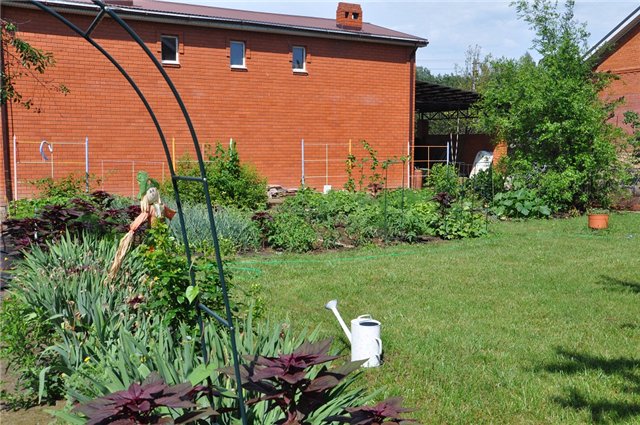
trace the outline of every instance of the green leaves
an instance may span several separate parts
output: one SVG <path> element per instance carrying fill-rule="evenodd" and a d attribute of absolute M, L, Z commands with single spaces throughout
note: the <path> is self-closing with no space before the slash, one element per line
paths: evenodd
<path fill-rule="evenodd" d="M 200 292 L 200 290 L 198 286 L 188 286 L 185 292 L 185 295 L 189 303 L 194 303 L 192 302 L 196 299 Z"/>
<path fill-rule="evenodd" d="M 62 84 L 57 85 L 52 82 L 43 80 L 40 75 L 45 73 L 46 69 L 55 65 L 55 61 L 52 53 L 41 50 L 16 35 L 17 26 L 13 23 L 0 18 L 0 29 L 2 46 L 5 57 L 5 67 L 1 75 L 2 80 L 0 96 L 0 104 L 14 102 L 29 110 L 34 104 L 34 98 L 24 98 L 22 92 L 18 90 L 18 81 L 24 78 L 30 78 L 45 89 L 65 94 L 70 90 Z"/>
<path fill-rule="evenodd" d="M 529 164 L 529 171 L 538 173 L 542 178 L 547 173 L 561 174 L 570 169 L 573 174 L 561 190 L 548 194 L 541 187 L 540 193 L 551 205 L 552 210 L 584 209 L 588 204 L 608 202 L 609 195 L 619 184 L 618 163 L 614 143 L 620 131 L 607 122 L 611 107 L 600 100 L 598 94 L 610 82 L 611 76 L 593 71 L 592 63 L 585 60 L 587 33 L 583 24 L 576 22 L 573 16 L 573 1 L 567 2 L 565 11 L 558 10 L 557 3 L 547 0 L 530 1 L 518 1 L 514 3 L 519 16 L 530 24 L 536 35 L 532 45 L 543 58 L 536 64 L 529 55 L 517 60 L 500 59 L 494 63 L 494 72 L 479 104 L 479 119 L 484 130 L 509 144 L 509 157 Z M 528 207 L 522 204 L 517 212 L 522 216 L 527 216 Z M 507 167 L 507 174 L 512 175 L 517 170 Z M 539 187 L 538 182 L 531 182 L 530 189 Z"/>

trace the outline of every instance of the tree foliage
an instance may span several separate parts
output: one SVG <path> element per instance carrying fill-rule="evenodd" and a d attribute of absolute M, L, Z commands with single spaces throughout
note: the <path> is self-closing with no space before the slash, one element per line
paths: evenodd
<path fill-rule="evenodd" d="M 65 94 L 69 92 L 68 88 L 62 84 L 58 84 L 42 79 L 46 69 L 55 65 L 55 61 L 52 53 L 44 51 L 35 47 L 17 35 L 17 28 L 15 24 L 4 19 L 0 19 L 0 34 L 4 58 L 4 66 L 0 73 L 0 77 L 2 81 L 0 95 L 0 104 L 13 103 L 19 104 L 27 109 L 31 109 L 34 105 L 34 98 L 25 95 L 16 87 L 17 81 L 25 77 L 33 79 L 44 88 Z M 40 111 L 37 107 L 35 111 Z"/>
<path fill-rule="evenodd" d="M 617 136 L 616 129 L 608 122 L 613 106 L 600 100 L 597 94 L 611 81 L 612 75 L 594 72 L 592 60 L 585 60 L 588 33 L 584 24 L 576 21 L 573 14 L 574 0 L 566 1 L 564 10 L 560 10 L 557 3 L 549 0 L 537 0 L 530 2 L 520 0 L 513 3 L 520 18 L 529 24 L 534 33 L 533 48 L 542 58 L 537 64 L 528 54 L 517 60 L 503 59 L 494 62 L 492 74 L 480 105 L 481 127 L 498 138 L 508 142 L 511 161 L 508 171 L 513 174 L 527 175 L 528 182 L 539 187 L 544 197 L 553 198 L 555 209 L 585 208 L 591 205 L 607 206 L 611 193 L 617 186 L 618 164 L 614 142 Z"/>

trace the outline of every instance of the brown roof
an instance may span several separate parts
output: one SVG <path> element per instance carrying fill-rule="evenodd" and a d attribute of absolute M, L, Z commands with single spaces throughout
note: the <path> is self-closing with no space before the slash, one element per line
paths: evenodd
<path fill-rule="evenodd" d="M 427 45 L 427 40 L 422 38 L 389 29 L 369 23 L 364 22 L 361 30 L 353 30 L 337 27 L 335 19 L 321 18 L 240 10 L 153 0 L 106 0 L 105 3 L 111 3 L 120 10 L 122 16 L 143 14 L 147 19 L 162 18 L 166 19 L 187 20 L 192 24 L 198 24 L 213 23 L 242 25 L 244 29 L 273 29 L 290 30 L 309 32 L 328 37 L 334 36 L 353 37 L 370 41 L 405 43 L 421 46 Z M 43 3 L 68 9 L 74 9 L 74 5 L 80 9 L 85 9 L 92 0 L 43 0 Z M 24 2 L 9 1 L 10 5 L 17 5 Z"/>
<path fill-rule="evenodd" d="M 587 57 L 596 57 L 595 67 L 600 64 L 609 56 L 614 52 L 617 44 L 621 39 L 639 25 L 640 25 L 640 6 L 639 6 L 633 11 L 588 51 L 585 56 Z M 609 48 L 614 46 L 614 49 Z"/>

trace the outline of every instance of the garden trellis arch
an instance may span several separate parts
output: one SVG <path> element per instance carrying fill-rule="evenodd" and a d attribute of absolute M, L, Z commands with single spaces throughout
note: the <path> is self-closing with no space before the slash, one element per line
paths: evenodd
<path fill-rule="evenodd" d="M 177 89 L 159 61 L 136 33 L 117 13 L 118 9 L 107 5 L 101 0 L 91 0 L 100 10 L 87 29 L 83 30 L 53 9 L 38 0 L 27 0 L 33 5 L 57 19 L 88 42 L 110 61 L 126 79 L 139 97 L 153 122 L 162 143 L 168 166 L 176 199 L 177 209 L 189 272 L 191 285 L 195 287 L 195 273 L 192 266 L 192 259 L 178 187 L 178 181 L 192 181 L 201 183 L 205 195 L 211 234 L 214 244 L 215 257 L 217 265 L 218 276 L 223 296 L 225 312 L 223 317 L 211 310 L 197 299 L 194 303 L 198 313 L 198 323 L 201 334 L 201 345 L 204 361 L 208 363 L 208 355 L 205 338 L 202 312 L 215 319 L 230 332 L 230 339 L 236 385 L 236 392 L 240 415 L 243 425 L 247 424 L 246 414 L 242 392 L 239 359 L 235 335 L 235 331 L 224 273 L 208 184 L 206 177 L 202 154 L 195 129 L 185 105 Z M 157 117 L 147 99 L 133 79 L 112 55 L 90 36 L 100 23 L 107 16 L 112 19 L 139 45 L 156 67 L 170 89 L 183 115 L 191 136 L 196 154 L 201 177 L 185 176 L 176 175 L 167 141 Z"/>

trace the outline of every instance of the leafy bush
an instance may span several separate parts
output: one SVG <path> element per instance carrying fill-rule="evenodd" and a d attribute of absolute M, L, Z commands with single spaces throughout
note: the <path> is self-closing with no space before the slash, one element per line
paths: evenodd
<path fill-rule="evenodd" d="M 552 209 L 585 208 L 593 205 L 604 206 L 610 202 L 611 193 L 620 185 L 620 168 L 615 143 L 621 132 L 608 119 L 614 105 L 605 103 L 599 96 L 612 80 L 614 74 L 595 71 L 594 62 L 600 59 L 597 55 L 588 56 L 586 50 L 588 34 L 584 25 L 574 19 L 574 2 L 566 2 L 564 11 L 559 10 L 558 4 L 548 0 L 518 1 L 513 2 L 520 18 L 527 22 L 536 35 L 533 41 L 533 47 L 542 59 L 536 62 L 528 54 L 519 60 L 503 59 L 493 62 L 493 71 L 479 104 L 479 120 L 485 131 L 510 144 L 509 156 L 522 161 L 533 171 L 550 173 L 547 178 L 548 190 L 541 190 L 541 195 L 549 202 Z M 512 170 L 507 169 L 507 175 L 513 175 Z"/>
<path fill-rule="evenodd" d="M 233 146 L 227 150 L 218 142 L 215 149 L 205 145 L 205 152 L 207 159 L 205 166 L 205 172 L 209 187 L 210 196 L 213 202 L 225 206 L 229 205 L 244 209 L 254 210 L 264 208 L 267 199 L 266 186 L 266 180 L 258 174 L 256 170 L 247 164 L 241 164 L 237 150 Z M 179 181 L 179 187 L 180 197 L 183 202 L 195 204 L 205 202 L 205 198 L 202 184 L 198 182 Z M 180 159 L 176 172 L 180 175 L 191 176 L 200 176 L 198 165 L 187 155 Z M 173 193 L 173 187 L 168 183 L 163 186 L 163 193 L 168 194 Z"/>
<path fill-rule="evenodd" d="M 531 218 L 548 217 L 551 213 L 551 209 L 545 204 L 543 199 L 538 194 L 536 190 L 527 188 L 516 182 L 513 186 L 512 190 L 499 193 L 495 195 L 493 204 L 491 209 L 493 213 L 499 217 L 522 218 Z"/>
<path fill-rule="evenodd" d="M 435 234 L 445 239 L 457 239 L 475 237 L 479 237 L 487 233 L 486 217 L 482 214 L 473 210 L 471 202 L 465 201 L 458 201 L 450 205 L 442 220 L 438 221 Z"/>
<path fill-rule="evenodd" d="M 473 195 L 474 195 L 485 203 L 491 203 L 495 194 L 503 191 L 504 189 L 505 180 L 504 175 L 493 168 L 486 170 L 482 170 L 469 179 L 467 184 Z"/>
<path fill-rule="evenodd" d="M 420 202 L 412 205 L 405 211 L 392 207 L 388 208 L 386 222 L 386 236 L 390 238 L 412 242 L 416 241 L 421 236 L 432 236 L 436 234 L 436 230 L 437 224 L 441 217 L 439 213 L 438 204 L 431 201 L 429 202 Z"/>
<path fill-rule="evenodd" d="M 460 180 L 456 167 L 452 165 L 439 164 L 435 164 L 429 171 L 427 179 L 427 186 L 437 193 L 444 192 L 448 193 L 455 198 L 459 196 L 461 187 Z"/>
<path fill-rule="evenodd" d="M 127 231 L 129 224 L 141 212 L 138 205 L 130 205 L 124 208 L 113 208 L 114 198 L 105 192 L 98 191 L 93 193 L 88 199 L 74 198 L 63 204 L 43 205 L 35 217 L 31 218 L 13 219 L 6 220 L 3 232 L 8 236 L 17 249 L 25 249 L 32 245 L 46 247 L 48 242 L 54 242 L 64 236 L 67 231 L 77 236 L 85 234 L 101 236 L 113 236 Z"/>
<path fill-rule="evenodd" d="M 160 315 L 166 325 L 177 325 L 180 321 L 196 325 L 196 312 L 192 302 L 195 294 L 199 295 L 200 301 L 212 309 L 223 310 L 224 304 L 218 278 L 217 267 L 211 251 L 192 256 L 192 266 L 195 277 L 196 286 L 191 289 L 192 293 L 191 298 L 187 294 L 187 289 L 191 286 L 190 271 L 187 265 L 187 260 L 182 248 L 171 234 L 168 225 L 161 221 L 156 221 L 147 233 L 145 243 L 140 246 L 140 250 L 144 264 L 150 279 L 149 287 L 150 299 L 146 307 Z M 227 276 L 227 286 L 231 287 L 230 276 Z"/>
<path fill-rule="evenodd" d="M 208 392 L 206 387 L 200 386 L 194 387 L 189 383 L 170 386 L 166 385 L 156 373 L 152 373 L 141 384 L 135 383 L 131 384 L 128 389 L 116 392 L 75 407 L 74 410 L 86 416 L 90 424 L 113 423 L 137 425 L 135 424 L 156 424 L 167 423 L 169 419 L 174 424 L 191 423 L 197 420 L 208 418 L 218 413 L 212 409 L 188 410 L 180 416 L 174 419 L 168 414 L 169 409 L 175 411 L 179 409 L 191 409 L 198 406 L 193 401 L 200 397 L 203 392 Z"/>
<path fill-rule="evenodd" d="M 255 250 L 260 247 L 260 230 L 247 212 L 231 207 L 220 207 L 213 210 L 218 237 L 230 241 L 233 252 L 243 252 Z M 189 243 L 198 249 L 207 249 L 213 246 L 207 209 L 205 204 L 185 204 L 183 208 L 186 230 Z M 171 222 L 171 228 L 175 236 L 182 242 L 182 234 L 180 228 L 180 222 L 176 216 Z"/>
<path fill-rule="evenodd" d="M 402 398 L 397 397 L 385 400 L 373 406 L 365 406 L 345 409 L 349 416 L 335 416 L 328 418 L 328 421 L 336 421 L 340 423 L 345 423 L 357 425 L 405 424 L 416 421 L 400 417 L 405 413 L 413 411 L 413 409 L 401 408 Z"/>
<path fill-rule="evenodd" d="M 261 394 L 247 403 L 251 405 L 267 401 L 267 410 L 278 409 L 282 412 L 282 417 L 273 424 L 306 424 L 316 411 L 332 401 L 335 395 L 334 390 L 345 378 L 349 374 L 358 368 L 363 362 L 351 362 L 341 367 L 329 370 L 326 366 L 313 372 L 314 366 L 324 364 L 339 357 L 328 354 L 331 343 L 331 339 L 313 343 L 306 342 L 290 354 L 280 354 L 276 356 L 257 356 L 247 365 L 243 365 L 242 388 Z M 233 368 L 225 368 L 224 373 L 234 378 Z"/>
<path fill-rule="evenodd" d="M 317 239 L 317 235 L 313 227 L 309 224 L 301 217 L 289 212 L 282 212 L 275 215 L 273 221 L 268 223 L 268 235 L 267 240 L 269 244 L 275 248 L 287 251 L 305 252 L 311 250 Z"/>

